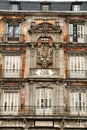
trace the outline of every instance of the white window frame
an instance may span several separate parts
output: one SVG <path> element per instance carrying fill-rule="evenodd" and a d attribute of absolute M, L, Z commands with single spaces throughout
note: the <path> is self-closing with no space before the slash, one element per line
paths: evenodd
<path fill-rule="evenodd" d="M 4 56 L 4 68 L 3 66 L 4 73 L 4 77 L 8 77 L 9 78 L 13 77 L 14 78 L 18 78 L 22 76 L 21 73 L 22 75 L 21 69 L 22 71 L 22 61 L 21 56 Z"/>
<path fill-rule="evenodd" d="M 86 78 L 86 57 L 82 56 L 70 56 L 69 59 L 69 66 L 68 64 L 69 72 L 68 73 L 70 78 Z"/>
<path fill-rule="evenodd" d="M 87 114 L 87 93 L 85 92 L 70 92 L 69 95 L 70 95 L 69 100 L 70 108 L 69 106 L 71 114 L 74 114 L 83 115 Z"/>
<path fill-rule="evenodd" d="M 7 26 L 6 30 L 6 34 L 8 34 L 6 38 L 6 41 L 13 42 L 11 41 L 18 42 L 22 40 L 21 31 L 21 24 L 16 24 L 16 26 L 13 22 L 13 24 L 8 23 L 10 24 L 7 24 L 6 28 Z"/>
<path fill-rule="evenodd" d="M 80 11 L 80 5 L 76 5 L 76 3 L 73 7 L 73 10 L 77 12 L 78 11 Z"/>
<path fill-rule="evenodd" d="M 18 4 L 11 4 L 11 9 L 15 11 L 18 10 Z"/>
<path fill-rule="evenodd" d="M 22 42 L 23 40 L 23 35 L 21 33 L 21 23 L 19 23 L 15 24 L 13 20 L 13 23 L 6 23 L 5 28 L 5 32 L 6 34 L 4 38 L 4 41 L 7 42 L 9 41 L 9 43 L 12 43 L 13 40 L 14 43 L 18 43 L 19 41 Z M 11 27 L 12 25 L 12 29 Z M 9 29 L 9 27 L 10 27 L 10 28 Z M 16 29 L 17 28 L 19 29 Z"/>
<path fill-rule="evenodd" d="M 17 91 L 3 91 L 3 114 L 7 114 L 5 115 L 10 114 L 14 114 L 12 115 L 17 114 L 18 114 L 18 110 L 19 100 L 19 92 Z"/>
<path fill-rule="evenodd" d="M 81 24 L 78 24 L 76 25 L 77 29 L 77 34 L 76 32 L 77 42 L 80 43 L 84 43 L 85 41 L 85 25 Z M 73 38 L 74 38 L 73 34 L 73 30 L 74 24 L 69 24 L 69 42 L 74 42 Z"/>
<path fill-rule="evenodd" d="M 41 88 L 43 87 L 39 88 L 36 88 L 36 106 L 37 110 L 36 108 L 36 114 L 47 115 L 51 115 L 53 110 L 52 111 L 53 107 L 52 109 L 53 103 L 53 89 L 51 88 L 46 87 L 48 88 Z"/>
<path fill-rule="evenodd" d="M 85 39 L 84 32 L 84 25 L 77 25 L 77 31 L 78 39 L 78 43 L 84 43 L 84 39 L 85 41 L 84 37 Z"/>
<path fill-rule="evenodd" d="M 44 11 L 48 11 L 49 9 L 49 5 L 47 4 L 48 5 L 43 4 L 42 7 L 43 12 Z"/>

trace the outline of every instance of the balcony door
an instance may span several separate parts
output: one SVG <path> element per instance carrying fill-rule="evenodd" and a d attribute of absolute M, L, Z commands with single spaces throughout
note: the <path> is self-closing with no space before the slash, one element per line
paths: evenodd
<path fill-rule="evenodd" d="M 19 97 L 19 93 L 16 91 L 4 91 L 3 94 L 3 114 L 18 114 L 18 105 Z"/>
<path fill-rule="evenodd" d="M 73 92 L 71 93 L 70 94 L 70 99 L 69 97 L 70 101 L 70 108 L 71 114 L 82 115 L 86 115 L 87 113 L 87 107 L 86 109 L 87 104 L 86 101 L 87 103 L 86 97 L 86 95 L 87 97 L 86 92 Z"/>
<path fill-rule="evenodd" d="M 69 42 L 73 42 L 84 43 L 85 36 L 84 33 L 84 25 L 70 24 L 69 25 Z"/>
<path fill-rule="evenodd" d="M 20 26 L 18 25 L 8 25 L 8 41 L 19 41 L 20 35 Z"/>
<path fill-rule="evenodd" d="M 86 62 L 85 57 L 81 56 L 72 56 L 70 57 L 69 58 L 69 71 L 68 71 L 70 78 L 86 78 Z"/>
<path fill-rule="evenodd" d="M 16 78 L 17 76 L 17 78 L 21 76 L 21 57 L 19 56 L 5 56 L 4 59 L 4 68 L 3 69 L 4 73 L 4 77 L 9 77 L 9 78 L 13 77 Z"/>
<path fill-rule="evenodd" d="M 51 88 L 45 88 L 41 87 L 43 88 L 37 88 L 36 91 L 36 114 L 41 115 L 51 115 L 53 110 L 52 105 L 53 107 L 53 89 Z"/>

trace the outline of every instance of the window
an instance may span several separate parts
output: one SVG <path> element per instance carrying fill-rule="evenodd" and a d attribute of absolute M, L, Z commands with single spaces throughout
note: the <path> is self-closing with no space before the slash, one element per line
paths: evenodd
<path fill-rule="evenodd" d="M 20 26 L 18 25 L 8 25 L 8 41 L 19 41 L 20 35 Z"/>
<path fill-rule="evenodd" d="M 20 2 L 10 2 L 10 9 L 14 11 L 15 11 L 20 9 Z"/>
<path fill-rule="evenodd" d="M 18 10 L 18 5 L 16 4 L 12 4 L 12 10 Z"/>
<path fill-rule="evenodd" d="M 53 89 L 51 88 L 37 88 L 36 91 L 36 105 L 37 109 L 36 113 L 39 114 L 43 114 L 41 115 L 45 114 L 44 115 L 48 114 L 52 114 L 52 110 L 53 98 Z"/>
<path fill-rule="evenodd" d="M 85 57 L 81 56 L 73 56 L 69 57 L 69 73 L 68 71 L 70 78 L 86 78 L 86 61 Z"/>
<path fill-rule="evenodd" d="M 4 59 L 4 77 L 10 77 L 8 78 L 13 77 L 20 77 L 21 75 L 21 56 L 5 56 Z"/>
<path fill-rule="evenodd" d="M 50 3 L 42 3 L 41 6 L 41 10 L 46 11 L 50 10 Z"/>
<path fill-rule="evenodd" d="M 80 11 L 80 5 L 76 5 L 76 3 L 73 8 L 74 11 Z"/>
<path fill-rule="evenodd" d="M 85 113 L 86 111 L 86 105 L 87 107 L 86 101 L 87 103 L 86 98 L 86 92 L 70 92 L 70 99 L 69 97 L 70 101 L 70 109 L 73 115 L 74 114 L 87 114 Z"/>
<path fill-rule="evenodd" d="M 43 5 L 43 11 L 48 11 L 49 9 L 49 5 Z"/>
<path fill-rule="evenodd" d="M 84 25 L 77 24 L 79 25 L 75 24 L 69 24 L 69 42 L 73 42 L 84 43 Z"/>
<path fill-rule="evenodd" d="M 18 112 L 18 107 L 19 95 L 18 91 L 4 91 L 3 94 L 3 114 L 17 114 Z"/>

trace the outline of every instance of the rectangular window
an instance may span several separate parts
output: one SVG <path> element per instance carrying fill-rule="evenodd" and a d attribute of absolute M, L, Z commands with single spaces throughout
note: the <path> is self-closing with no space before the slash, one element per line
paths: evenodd
<path fill-rule="evenodd" d="M 18 112 L 18 105 L 19 97 L 19 93 L 17 91 L 13 92 L 15 91 L 4 91 L 3 94 L 3 114 L 17 114 Z"/>
<path fill-rule="evenodd" d="M 53 89 L 51 88 L 37 88 L 36 91 L 36 103 L 37 109 L 36 113 L 39 114 L 46 114 L 44 115 L 48 114 L 52 114 L 52 109 L 53 95 Z"/>
<path fill-rule="evenodd" d="M 68 71 L 70 78 L 86 78 L 86 61 L 85 57 L 79 56 L 73 56 L 69 57 L 69 73 Z"/>
<path fill-rule="evenodd" d="M 16 11 L 20 9 L 20 2 L 15 1 L 11 0 L 13 1 L 10 1 L 10 10 Z"/>
<path fill-rule="evenodd" d="M 76 3 L 73 8 L 75 12 L 76 11 L 80 11 L 80 5 L 76 5 Z"/>
<path fill-rule="evenodd" d="M 73 114 L 87 114 L 85 113 L 86 111 L 86 93 L 82 92 L 73 92 L 71 93 L 70 91 L 70 99 L 69 97 L 70 101 L 70 109 Z"/>
<path fill-rule="evenodd" d="M 42 3 L 41 4 L 41 10 L 44 11 L 49 11 L 51 6 L 51 3 L 44 2 Z"/>
<path fill-rule="evenodd" d="M 43 11 L 48 11 L 49 9 L 49 5 L 43 5 L 42 8 Z"/>
<path fill-rule="evenodd" d="M 69 42 L 73 42 L 84 43 L 85 38 L 84 31 L 84 25 L 77 24 L 79 25 L 73 24 L 69 24 Z"/>
<path fill-rule="evenodd" d="M 13 11 L 18 10 L 18 6 L 19 5 L 15 4 L 10 5 L 12 6 L 12 10 L 15 10 Z"/>
<path fill-rule="evenodd" d="M 20 26 L 18 25 L 8 25 L 8 41 L 19 41 L 20 35 Z"/>
<path fill-rule="evenodd" d="M 18 77 L 16 78 L 21 77 L 21 65 L 22 61 L 21 60 L 21 56 L 5 56 L 4 59 L 4 77 L 10 77 L 8 78 L 12 77 L 16 77 L 14 78 Z"/>

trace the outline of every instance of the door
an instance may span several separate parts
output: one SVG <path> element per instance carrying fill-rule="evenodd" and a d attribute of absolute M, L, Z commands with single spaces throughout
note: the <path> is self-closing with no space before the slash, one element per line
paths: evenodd
<path fill-rule="evenodd" d="M 18 25 L 8 25 L 8 41 L 19 41 L 20 35 L 20 26 Z"/>
<path fill-rule="evenodd" d="M 85 38 L 84 31 L 84 25 L 79 25 L 73 24 L 69 24 L 69 41 L 72 42 L 84 43 Z"/>
<path fill-rule="evenodd" d="M 73 42 L 73 24 L 69 24 L 69 42 Z"/>
<path fill-rule="evenodd" d="M 87 114 L 86 111 L 87 113 L 86 108 L 86 93 L 80 92 L 73 92 L 71 93 L 70 94 L 70 99 L 69 97 L 70 102 L 69 100 L 70 104 L 70 108 L 71 114 L 80 115 L 86 115 Z"/>
<path fill-rule="evenodd" d="M 77 31 L 78 39 L 78 43 L 84 43 L 84 25 L 77 25 Z"/>
<path fill-rule="evenodd" d="M 52 110 L 53 98 L 53 89 L 51 88 L 37 88 L 36 91 L 36 114 L 45 115 L 51 115 L 52 114 Z"/>
<path fill-rule="evenodd" d="M 73 56 L 69 57 L 69 74 L 70 78 L 86 78 L 86 66 L 85 57 L 76 56 Z"/>
<path fill-rule="evenodd" d="M 7 91 L 3 92 L 3 114 L 14 114 L 12 115 L 17 114 L 18 114 L 18 105 L 19 97 L 19 93 L 17 92 L 8 91 L 6 92 Z"/>
<path fill-rule="evenodd" d="M 4 63 L 4 77 L 20 77 L 21 75 L 21 57 L 19 56 L 5 56 Z"/>

